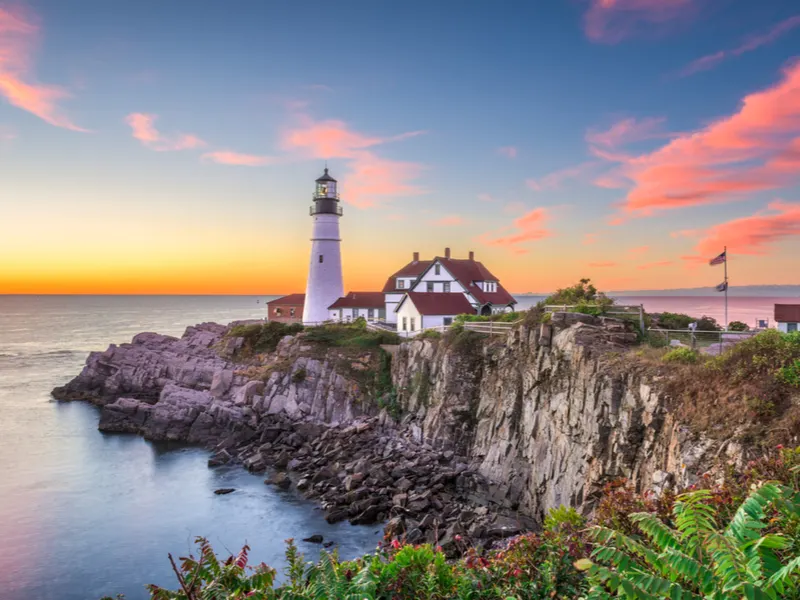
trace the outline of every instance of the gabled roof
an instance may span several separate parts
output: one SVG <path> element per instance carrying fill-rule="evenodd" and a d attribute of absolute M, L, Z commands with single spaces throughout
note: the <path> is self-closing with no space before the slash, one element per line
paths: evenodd
<path fill-rule="evenodd" d="M 454 293 L 436 292 L 432 293 L 408 292 L 400 302 L 395 310 L 396 313 L 406 300 L 410 300 L 421 315 L 426 316 L 451 316 L 462 314 L 475 314 L 475 309 L 462 293 Z"/>
<path fill-rule="evenodd" d="M 328 307 L 329 309 L 350 308 L 368 308 L 379 309 L 385 307 L 385 301 L 383 292 L 349 292 L 346 296 L 338 299 Z"/>
<path fill-rule="evenodd" d="M 774 304 L 774 317 L 776 322 L 787 323 L 800 322 L 800 304 Z"/>
<path fill-rule="evenodd" d="M 516 304 L 514 297 L 500 284 L 498 279 L 481 263 L 474 260 L 436 257 L 431 265 L 437 261 L 481 304 L 489 304 L 501 306 Z M 490 281 L 497 282 L 497 292 L 484 292 L 475 282 L 479 281 Z"/>
<path fill-rule="evenodd" d="M 303 305 L 305 298 L 305 294 L 295 293 L 297 294 L 291 294 L 268 302 L 267 305 Z"/>
<path fill-rule="evenodd" d="M 388 278 L 388 279 L 382 290 L 383 293 L 389 293 L 397 291 L 404 292 L 409 288 L 404 288 L 400 289 L 396 288 L 396 279 L 400 277 L 408 278 L 412 277 L 415 278 L 422 274 L 432 263 L 434 261 L 428 260 L 421 260 L 417 261 L 412 261 Z"/>

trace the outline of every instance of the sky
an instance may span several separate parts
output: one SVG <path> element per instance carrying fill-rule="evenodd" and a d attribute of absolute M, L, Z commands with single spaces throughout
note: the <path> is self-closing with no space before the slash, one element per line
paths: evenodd
<path fill-rule="evenodd" d="M 326 163 L 338 181 L 344 212 L 341 223 L 345 289 L 376 290 L 417 251 L 424 257 L 472 252 L 513 292 L 546 292 L 588 276 L 603 290 L 713 287 L 722 280 L 722 270 L 707 263 L 728 246 L 730 285 L 800 284 L 800 4 L 795 0 L 689 0 L 407 1 L 137 0 L 32 0 L 25 2 L 0 1 L 0 293 L 102 293 L 267 294 L 303 292 L 308 268 L 313 185 Z"/>

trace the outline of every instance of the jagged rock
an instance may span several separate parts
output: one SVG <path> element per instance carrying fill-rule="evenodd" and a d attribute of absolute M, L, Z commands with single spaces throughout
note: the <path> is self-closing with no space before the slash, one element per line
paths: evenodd
<path fill-rule="evenodd" d="M 235 491 L 235 488 L 219 488 L 221 489 L 216 489 L 213 494 L 220 495 L 226 495 L 231 493 Z"/>
<path fill-rule="evenodd" d="M 303 540 L 302 541 L 310 543 L 321 544 L 323 543 L 324 539 L 322 535 L 320 534 L 315 534 L 307 538 L 303 538 Z"/>

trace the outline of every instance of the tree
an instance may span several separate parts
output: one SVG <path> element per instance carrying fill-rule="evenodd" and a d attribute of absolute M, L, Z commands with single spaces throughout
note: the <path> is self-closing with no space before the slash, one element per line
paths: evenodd
<path fill-rule="evenodd" d="M 589 278 L 583 278 L 577 283 L 570 287 L 558 289 L 554 294 L 545 299 L 544 305 L 566 305 L 579 306 L 583 305 L 590 306 L 599 307 L 603 309 L 613 304 L 614 301 L 603 293 L 598 291 Z"/>
<path fill-rule="evenodd" d="M 748 331 L 749 327 L 746 323 L 739 321 L 733 321 L 729 324 L 728 329 L 730 331 Z"/>

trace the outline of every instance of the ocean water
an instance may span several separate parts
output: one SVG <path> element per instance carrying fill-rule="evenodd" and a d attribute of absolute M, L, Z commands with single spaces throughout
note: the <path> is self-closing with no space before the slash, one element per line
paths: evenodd
<path fill-rule="evenodd" d="M 263 317 L 266 297 L 184 296 L 0 296 L 0 600 L 95 600 L 104 595 L 123 593 L 131 600 L 146 598 L 143 583 L 177 586 L 167 560 L 168 551 L 179 557 L 192 550 L 195 536 L 207 536 L 219 551 L 236 551 L 246 542 L 252 547 L 252 561 L 283 567 L 284 538 L 301 539 L 317 532 L 337 542 L 342 557 L 352 557 L 373 549 L 380 536 L 379 528 L 327 524 L 316 506 L 294 494 L 265 485 L 261 478 L 234 468 L 208 469 L 205 450 L 151 443 L 133 435 L 103 434 L 97 431 L 98 409 L 85 403 L 57 403 L 50 398 L 50 390 L 77 375 L 91 350 L 103 350 L 111 343 L 124 343 L 143 330 L 180 336 L 186 326 L 206 321 L 224 322 Z M 621 304 L 643 304 L 647 310 L 710 315 L 722 321 L 722 296 L 706 297 L 619 297 Z M 797 298 L 729 298 L 729 318 L 753 324 L 756 318 L 771 318 L 774 302 L 800 302 Z M 519 295 L 520 308 L 528 308 L 543 297 Z M 320 547 L 299 542 L 308 559 L 316 557 Z M 216 497 L 212 490 L 222 487 L 236 487 L 234 494 Z"/>
<path fill-rule="evenodd" d="M 193 549 L 195 536 L 207 536 L 219 552 L 236 551 L 247 541 L 254 565 L 261 561 L 280 569 L 283 564 L 284 539 L 294 537 L 309 559 L 318 557 L 319 546 L 298 541 L 315 533 L 337 542 L 342 557 L 353 557 L 372 550 L 382 535 L 378 526 L 329 525 L 315 505 L 295 494 L 263 484 L 263 478 L 235 468 L 208 469 L 205 450 L 151 443 L 133 435 L 103 434 L 97 431 L 98 409 L 85 403 L 60 403 L 50 400 L 50 390 L 78 374 L 89 351 L 105 349 L 110 342 L 127 342 L 138 332 L 150 330 L 179 336 L 187 325 L 208 321 L 224 322 L 264 316 L 264 298 L 246 297 L 36 297 L 0 296 L 0 600 L 96 600 L 102 596 L 124 593 L 129 600 L 148 598 L 143 586 L 146 582 L 177 588 L 166 553 L 181 557 Z M 233 494 L 217 496 L 212 491 L 223 486 L 237 488 Z"/>

